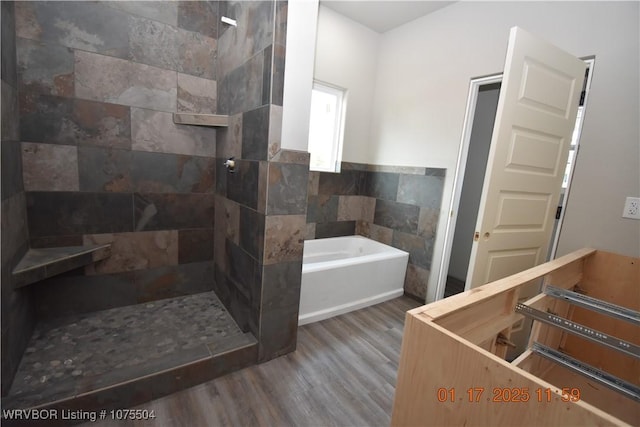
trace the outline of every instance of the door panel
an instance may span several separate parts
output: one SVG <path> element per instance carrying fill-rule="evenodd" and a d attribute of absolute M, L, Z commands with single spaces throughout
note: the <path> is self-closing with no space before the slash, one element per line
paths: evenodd
<path fill-rule="evenodd" d="M 547 221 L 546 214 L 551 200 L 548 194 L 521 193 L 515 192 L 501 192 L 499 196 L 498 216 L 494 225 L 494 232 L 531 231 L 540 231 L 544 229 Z"/>
<path fill-rule="evenodd" d="M 523 82 L 521 88 L 521 92 L 519 103 L 541 111 L 547 114 L 554 114 L 562 118 L 566 118 L 570 115 L 572 94 L 575 88 L 575 79 L 571 76 L 558 69 L 546 65 L 531 58 L 525 57 L 523 65 Z"/>
<path fill-rule="evenodd" d="M 556 160 L 560 157 L 560 150 L 562 147 L 562 140 L 552 135 L 547 135 L 532 131 L 532 130 L 513 128 L 512 139 L 506 167 L 509 171 L 516 172 L 520 171 L 524 173 L 537 173 L 552 176 L 556 176 L 559 165 Z"/>
<path fill-rule="evenodd" d="M 584 62 L 516 27 L 511 30 L 503 79 L 476 228 L 479 237 L 474 241 L 467 280 L 468 289 L 505 277 L 544 262 L 547 252 L 576 116 L 586 66 Z"/>
<path fill-rule="evenodd" d="M 523 249 L 508 250 L 504 251 L 496 250 L 489 252 L 488 257 L 488 267 L 486 270 L 486 275 L 483 279 L 487 283 L 494 281 L 507 276 L 511 275 L 513 270 L 522 271 L 528 269 L 538 258 L 539 252 L 539 248 L 521 248 Z"/>

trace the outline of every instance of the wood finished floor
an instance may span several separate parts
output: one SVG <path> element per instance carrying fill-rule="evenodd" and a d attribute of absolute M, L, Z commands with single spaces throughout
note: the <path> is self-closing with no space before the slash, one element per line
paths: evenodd
<path fill-rule="evenodd" d="M 139 406 L 134 409 L 153 410 L 157 418 L 147 421 L 101 421 L 83 425 L 92 427 L 133 426 L 173 427 L 181 426 L 388 426 L 390 421 L 402 336 L 405 312 L 421 304 L 409 298 L 402 297 L 390 301 L 320 322 L 300 327 L 298 331 L 298 344 L 295 352 L 263 364 L 254 366 L 200 385 Z"/>

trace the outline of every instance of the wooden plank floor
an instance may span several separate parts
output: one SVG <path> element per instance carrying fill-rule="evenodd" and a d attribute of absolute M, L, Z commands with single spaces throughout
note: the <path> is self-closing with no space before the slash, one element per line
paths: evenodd
<path fill-rule="evenodd" d="M 84 425 L 105 427 L 120 426 L 204 426 L 389 426 L 398 366 L 405 312 L 421 304 L 409 298 L 402 297 L 384 303 L 320 322 L 300 327 L 298 331 L 298 343 L 296 352 L 243 370 L 139 406 L 134 409 L 154 411 L 156 419 L 147 421 L 118 421 L 106 420 Z"/>

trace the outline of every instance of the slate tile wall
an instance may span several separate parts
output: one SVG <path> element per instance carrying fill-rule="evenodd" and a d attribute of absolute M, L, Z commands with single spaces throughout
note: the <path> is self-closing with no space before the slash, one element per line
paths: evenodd
<path fill-rule="evenodd" d="M 260 335 L 259 360 L 264 361 L 295 350 L 296 345 L 304 239 L 306 231 L 306 183 L 308 179 L 309 154 L 282 150 L 268 164 L 267 178 L 264 252 L 259 274 L 262 283 L 261 302 L 259 314 Z"/>
<path fill-rule="evenodd" d="M 306 229 L 307 189 L 299 184 L 308 178 L 308 154 L 282 151 L 280 145 L 287 17 L 287 1 L 219 2 L 19 2 L 14 13 L 17 24 L 17 75 L 15 79 L 23 124 L 14 150 L 27 167 L 17 173 L 29 183 L 23 197 L 31 227 L 30 243 L 34 248 L 110 241 L 114 247 L 111 258 L 88 268 L 66 273 L 34 285 L 37 316 L 46 317 L 89 311 L 214 289 L 243 329 L 252 331 L 259 341 L 259 360 L 267 360 L 295 349 L 303 244 Z M 172 111 L 226 114 L 230 116 L 230 128 L 223 130 L 173 124 Z M 222 165 L 229 156 L 237 159 L 237 170 L 230 174 Z M 238 28 L 219 24 L 221 14 L 237 20 Z"/>
<path fill-rule="evenodd" d="M 20 124 L 18 112 L 18 99 L 15 33 L 14 2 L 2 1 L 0 10 L 1 26 L 1 120 L 2 124 L 0 133 L 1 185 L 0 198 L 1 202 L 0 223 L 1 249 L 0 247 L 1 289 L 1 356 L 2 363 L 1 376 L 1 393 L 4 397 L 8 392 L 22 355 L 32 333 L 35 322 L 35 314 L 32 290 L 27 288 L 13 289 L 13 278 L 11 273 L 28 248 L 28 234 L 20 142 L 19 137 Z"/>
<path fill-rule="evenodd" d="M 216 292 L 243 330 L 250 330 L 259 341 L 259 361 L 267 360 L 295 349 L 306 211 L 306 187 L 299 184 L 308 180 L 308 154 L 281 150 L 282 94 L 283 89 L 287 2 L 253 2 L 231 1 L 220 3 L 219 14 L 237 20 L 238 27 L 219 26 L 218 43 L 218 112 L 230 115 L 230 126 L 219 134 L 217 161 L 220 166 L 227 158 L 234 157 L 237 163 L 233 174 L 222 167 L 217 167 L 215 208 L 214 254 L 216 265 Z"/>
<path fill-rule="evenodd" d="M 37 314 L 42 317 L 89 311 L 211 290 L 214 286 L 214 210 L 216 181 L 216 129 L 173 124 L 172 112 L 217 113 L 218 2 L 41 2 L 17 2 L 15 8 L 17 61 L 14 85 L 19 95 L 20 131 L 16 153 L 22 160 L 26 207 L 32 248 L 112 242 L 112 257 L 99 263 L 34 285 Z"/>
<path fill-rule="evenodd" d="M 131 150 L 131 109 L 127 106 L 54 96 L 40 95 L 30 92 L 22 95 L 20 107 L 21 123 L 19 136 L 26 141 L 52 144 L 75 145 L 82 146 L 86 145 L 127 149 Z"/>
<path fill-rule="evenodd" d="M 261 284 L 257 274 L 261 259 L 264 236 L 264 209 L 258 210 L 258 198 L 260 159 L 246 157 L 245 129 L 258 123 L 250 123 L 251 111 L 262 107 L 262 98 L 264 54 L 262 49 L 254 48 L 254 37 L 262 35 L 262 45 L 268 45 L 271 36 L 272 14 L 263 14 L 263 20 L 249 22 L 249 14 L 256 12 L 254 3 L 221 2 L 219 10 L 220 16 L 226 16 L 238 21 L 238 27 L 220 26 L 218 43 L 218 90 L 217 105 L 219 112 L 230 115 L 230 126 L 219 133 L 218 166 L 231 156 L 237 160 L 233 174 L 222 167 L 217 168 L 216 185 L 216 217 L 214 235 L 214 248 L 216 264 L 216 293 L 232 314 L 241 328 L 259 337 L 259 328 L 257 318 L 251 311 L 252 304 L 260 305 Z M 255 138 L 260 136 L 260 129 L 265 125 L 249 130 Z M 268 114 L 263 121 L 268 127 Z M 267 105 L 262 109 L 268 111 Z"/>
<path fill-rule="evenodd" d="M 409 261 L 404 287 L 406 293 L 421 299 L 425 299 L 442 196 L 445 169 L 366 165 L 344 162 L 341 173 L 309 172 L 306 239 L 323 238 L 359 234 L 409 252 Z"/>

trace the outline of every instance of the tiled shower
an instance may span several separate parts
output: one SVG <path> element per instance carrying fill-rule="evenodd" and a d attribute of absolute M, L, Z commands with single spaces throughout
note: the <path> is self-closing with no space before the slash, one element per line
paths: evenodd
<path fill-rule="evenodd" d="M 410 252 L 404 292 L 424 300 L 430 268 L 444 180 L 444 169 L 342 163 L 341 174 L 309 172 L 309 153 L 280 149 L 287 14 L 287 1 L 73 2 L 2 2 L 2 383 L 3 408 L 43 405 L 58 399 L 57 407 L 83 408 L 127 407 L 295 350 L 304 239 L 360 234 Z M 26 254 L 42 249 L 110 245 L 110 256 L 26 285 L 11 274 Z M 223 115 L 229 119 L 227 128 L 174 124 L 174 113 Z M 237 28 L 220 22 L 222 15 L 237 20 Z M 236 160 L 233 172 L 223 166 L 227 158 Z M 76 350 L 71 356 L 64 353 L 66 347 Z"/>
<path fill-rule="evenodd" d="M 73 340 L 62 325 L 84 325 L 114 322 L 126 330 L 145 329 L 143 313 L 180 307 L 202 343 L 182 342 L 172 360 L 155 361 L 157 370 L 167 370 L 167 363 L 184 366 L 182 371 L 152 376 L 132 388 L 107 390 L 84 405 L 130 405 L 194 384 L 247 364 L 267 360 L 295 349 L 303 241 L 306 228 L 307 188 L 298 184 L 308 180 L 308 153 L 280 150 L 287 2 L 182 1 L 178 2 L 2 2 L 2 380 L 3 408 L 11 403 L 11 387 L 25 380 L 11 381 L 23 370 L 45 385 L 57 373 L 84 378 L 79 362 L 59 356 L 41 359 L 38 368 L 18 367 L 30 355 L 47 353 L 46 339 Z M 11 273 L 28 249 L 111 244 L 110 257 L 19 288 Z M 175 112 L 227 115 L 230 126 L 222 128 L 174 124 Z M 254 345 L 238 339 L 216 344 L 214 338 L 232 333 L 217 321 L 230 314 L 238 336 L 255 336 Z M 121 365 L 114 369 L 115 382 L 137 376 L 134 367 Z M 172 345 L 159 337 L 145 342 L 149 351 Z M 223 161 L 233 156 L 237 166 L 233 174 L 223 167 Z M 219 22 L 222 15 L 237 20 L 237 28 Z M 235 343 L 243 351 L 232 353 Z M 112 386 L 98 381 L 93 386 Z"/>

